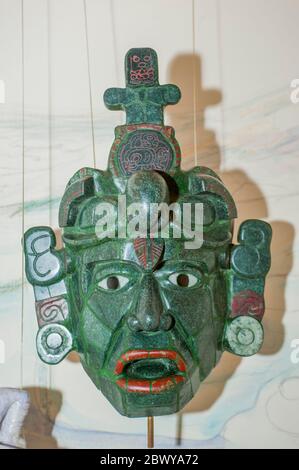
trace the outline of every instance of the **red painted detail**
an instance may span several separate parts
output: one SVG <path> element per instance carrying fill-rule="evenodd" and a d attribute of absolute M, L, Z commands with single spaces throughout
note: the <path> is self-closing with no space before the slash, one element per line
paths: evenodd
<path fill-rule="evenodd" d="M 263 296 L 251 290 L 246 290 L 238 292 L 233 298 L 232 303 L 232 311 L 231 316 L 233 317 L 243 315 L 247 315 L 252 316 L 258 319 L 261 319 L 263 315 L 265 307 L 264 300 Z"/>
<path fill-rule="evenodd" d="M 173 128 L 170 126 L 165 126 L 164 131 L 166 135 L 170 138 L 174 137 L 173 136 Z"/>
<path fill-rule="evenodd" d="M 127 385 L 127 390 L 128 392 L 139 393 L 149 393 L 151 392 L 150 385 L 150 381 L 145 380 L 133 379 L 129 379 Z"/>
<path fill-rule="evenodd" d="M 149 358 L 154 358 L 152 359 L 158 358 L 162 358 L 167 357 L 167 359 L 170 352 L 171 351 L 163 350 L 151 350 L 153 351 L 149 351 Z"/>
<path fill-rule="evenodd" d="M 141 238 L 136 238 L 133 243 L 134 249 L 134 250 L 139 261 L 144 268 L 146 267 L 147 263 L 147 249 L 146 251 L 147 245 L 147 239 Z"/>
<path fill-rule="evenodd" d="M 122 357 L 125 362 L 130 362 L 135 360 L 147 358 L 148 356 L 148 351 L 146 350 L 133 350 L 126 352 Z"/>
<path fill-rule="evenodd" d="M 152 385 L 151 389 L 152 393 L 160 393 L 164 391 L 166 391 L 173 387 L 175 385 L 171 377 L 166 377 L 164 378 L 158 379 L 154 381 L 152 381 Z"/>
<path fill-rule="evenodd" d="M 178 368 L 180 372 L 185 372 L 186 370 L 186 366 L 184 361 L 180 358 L 178 358 L 177 361 Z"/>
<path fill-rule="evenodd" d="M 117 383 L 117 384 L 120 388 L 124 389 L 128 388 L 126 386 L 126 379 L 122 378 L 120 379 L 118 379 L 116 383 Z"/>
<path fill-rule="evenodd" d="M 114 371 L 116 375 L 120 375 L 123 371 L 125 365 L 129 362 L 140 359 L 144 359 L 148 357 L 148 351 L 144 350 L 131 350 L 133 351 L 129 351 L 121 356 L 121 357 L 117 362 Z"/>
<path fill-rule="evenodd" d="M 185 381 L 187 377 L 179 375 L 171 375 L 171 376 L 160 378 L 155 380 L 139 379 L 128 379 L 123 377 L 118 379 L 116 382 L 118 386 L 127 392 L 132 393 L 143 393 L 147 394 L 152 393 L 161 393 L 166 391 Z M 124 367 L 127 363 L 141 359 L 155 359 L 166 358 L 175 361 L 177 364 L 180 372 L 186 372 L 186 365 L 180 354 L 175 351 L 164 349 L 160 350 L 156 349 L 149 351 L 142 349 L 134 349 L 123 354 L 116 364 L 115 369 L 115 374 L 120 375 L 123 371 Z"/>
<path fill-rule="evenodd" d="M 115 371 L 114 371 L 116 375 L 120 375 L 122 373 L 124 366 L 124 364 L 121 359 L 119 360 L 118 360 L 116 365 L 115 367 Z"/>
<path fill-rule="evenodd" d="M 176 375 L 149 381 L 150 380 L 135 379 L 131 379 L 127 380 L 123 378 L 116 381 L 117 385 L 121 388 L 125 390 L 130 393 L 140 393 L 147 394 L 154 393 L 152 394 L 162 393 L 174 387 L 178 384 L 184 382 L 186 379 L 182 376 Z"/>
<path fill-rule="evenodd" d="M 151 239 L 150 240 L 150 247 L 151 261 L 152 269 L 154 269 L 156 265 L 159 261 L 161 257 L 164 245 L 164 243 L 157 243 L 155 240 Z"/>
<path fill-rule="evenodd" d="M 186 372 L 186 366 L 184 361 L 180 355 L 176 351 L 170 350 L 149 350 L 151 351 L 143 350 L 130 350 L 123 354 L 117 362 L 114 371 L 115 375 L 121 375 L 126 364 L 133 361 L 150 358 L 151 359 L 167 358 L 176 362 L 180 372 Z"/>
<path fill-rule="evenodd" d="M 109 156 L 109 167 L 111 167 L 115 175 L 119 177 L 119 172 L 118 163 L 116 158 L 116 154 L 119 146 L 123 140 L 128 134 L 137 130 L 147 129 L 159 131 L 163 135 L 165 136 L 172 146 L 175 154 L 175 162 L 173 162 L 172 166 L 169 170 L 170 175 L 174 172 L 175 168 L 180 166 L 181 156 L 181 152 L 180 147 L 177 140 L 176 140 L 174 131 L 171 126 L 163 126 L 155 124 L 146 124 L 135 124 L 129 125 L 117 126 L 116 131 L 116 137 L 112 145 Z"/>
<path fill-rule="evenodd" d="M 43 326 L 45 324 L 53 323 L 63 321 L 66 319 L 69 313 L 67 301 L 64 297 L 56 296 L 58 297 L 53 297 L 45 300 L 39 301 L 35 303 L 36 307 L 37 318 L 39 326 Z"/>
<path fill-rule="evenodd" d="M 141 265 L 145 268 L 153 270 L 159 261 L 161 257 L 163 251 L 164 245 L 163 241 L 159 240 L 158 242 L 152 238 L 147 239 L 145 238 L 136 238 L 133 243 L 134 249 L 137 257 Z"/>
<path fill-rule="evenodd" d="M 181 383 L 185 381 L 185 377 L 177 375 L 174 377 L 174 378 L 176 382 L 177 383 Z"/>
<path fill-rule="evenodd" d="M 172 350 L 153 350 L 149 352 L 149 357 L 152 358 L 165 358 L 176 361 L 177 359 L 177 352 Z"/>

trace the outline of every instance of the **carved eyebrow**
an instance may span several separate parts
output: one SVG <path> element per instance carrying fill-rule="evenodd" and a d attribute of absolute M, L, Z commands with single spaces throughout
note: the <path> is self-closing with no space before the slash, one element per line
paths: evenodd
<path fill-rule="evenodd" d="M 187 259 L 174 259 L 169 258 L 162 261 L 157 265 L 155 271 L 162 269 L 166 264 L 166 266 L 173 265 L 180 269 L 180 265 L 183 265 L 191 268 L 192 269 L 197 269 L 203 272 L 204 273 L 208 273 L 209 271 L 208 266 L 202 261 L 194 261 Z"/>
<path fill-rule="evenodd" d="M 104 265 L 109 267 L 109 265 L 119 264 L 121 269 L 121 267 L 129 267 L 134 269 L 137 271 L 141 271 L 141 270 L 140 266 L 136 263 L 132 261 L 129 261 L 121 259 L 113 259 L 109 258 L 111 259 L 101 260 L 97 260 L 90 262 L 86 263 L 84 266 L 88 269 L 89 269 L 93 270 L 99 266 Z"/>

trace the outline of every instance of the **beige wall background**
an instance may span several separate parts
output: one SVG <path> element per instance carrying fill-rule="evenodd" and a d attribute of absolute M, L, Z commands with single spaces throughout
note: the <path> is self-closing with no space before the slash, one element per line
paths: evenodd
<path fill-rule="evenodd" d="M 38 359 L 35 349 L 36 326 L 33 292 L 24 277 L 21 244 L 22 231 L 34 225 L 58 225 L 58 205 L 68 179 L 79 167 L 95 165 L 105 169 L 115 126 L 124 120 L 123 114 L 106 110 L 101 97 L 106 87 L 124 85 L 123 58 L 129 47 L 151 46 L 158 51 L 161 83 L 173 82 L 180 86 L 183 97 L 178 105 L 167 110 L 166 122 L 174 126 L 182 149 L 184 168 L 199 164 L 214 168 L 224 180 L 236 201 L 239 212 L 237 228 L 245 218 L 260 218 L 270 222 L 274 232 L 272 248 L 273 262 L 266 289 L 265 344 L 258 355 L 245 359 L 238 358 L 227 353 L 179 418 L 175 415 L 156 418 L 157 446 L 175 446 L 177 429 L 181 428 L 182 445 L 198 447 L 299 447 L 299 351 L 299 312 L 296 295 L 299 287 L 298 239 L 299 105 L 291 101 L 291 82 L 299 76 L 298 49 L 299 0 L 0 0 L 0 79 L 5 86 L 5 99 L 0 100 L 1 241 L 0 250 L 0 386 L 24 387 L 31 392 L 32 406 L 24 428 L 27 446 L 68 447 L 127 447 L 144 445 L 145 419 L 130 419 L 119 416 L 83 372 L 75 353 L 58 366 L 49 368 Z"/>

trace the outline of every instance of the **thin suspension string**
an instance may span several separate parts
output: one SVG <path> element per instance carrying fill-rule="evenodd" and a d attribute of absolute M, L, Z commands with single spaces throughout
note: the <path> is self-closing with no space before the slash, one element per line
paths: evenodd
<path fill-rule="evenodd" d="M 197 98 L 196 93 L 197 89 L 196 82 L 196 43 L 195 20 L 195 1 L 197 0 L 192 0 L 192 41 L 193 63 L 193 128 L 194 150 L 194 163 L 196 167 L 198 163 L 197 146 L 197 105 L 196 100 Z"/>
<path fill-rule="evenodd" d="M 117 44 L 116 35 L 115 20 L 115 16 L 114 1 L 112 0 L 110 2 L 110 9 L 111 19 L 112 31 L 113 41 L 114 61 L 117 85 L 119 86 L 120 85 L 119 80 L 119 75 L 117 59 Z"/>
<path fill-rule="evenodd" d="M 48 153 L 49 173 L 48 177 L 49 191 L 49 225 L 52 226 L 52 210 L 53 188 L 53 184 L 52 149 L 52 83 L 52 72 L 51 49 L 51 21 L 50 0 L 47 0 L 47 54 L 48 58 L 47 62 L 48 82 L 48 145 Z M 50 366 L 47 366 L 48 386 L 49 390 L 53 389 L 52 388 L 52 370 Z M 46 410 L 49 417 L 49 408 L 50 406 L 48 396 L 46 393 Z"/>
<path fill-rule="evenodd" d="M 24 71 L 25 73 L 24 64 L 24 0 L 21 0 L 21 58 L 22 80 L 22 144 L 21 142 L 22 148 L 22 225 L 22 237 L 24 236 L 25 226 L 25 208 L 24 210 L 25 202 L 25 100 L 24 96 L 25 84 Z M 23 388 L 23 354 L 24 332 L 24 256 L 22 252 L 22 271 L 21 280 L 22 284 L 21 299 L 21 338 L 20 361 L 20 380 L 21 388 Z"/>
<path fill-rule="evenodd" d="M 50 14 L 51 16 L 50 7 L 50 0 L 47 0 L 47 52 L 48 58 L 47 62 L 48 82 L 48 144 L 48 150 L 49 172 L 49 178 L 48 182 L 49 186 L 49 225 L 52 226 L 52 207 L 53 189 L 52 166 L 52 85 L 52 73 L 51 50 L 51 23 Z"/>
<path fill-rule="evenodd" d="M 113 53 L 115 70 L 116 80 L 117 86 L 120 86 L 120 76 L 117 58 L 118 56 L 117 43 L 116 32 L 115 19 L 115 15 L 114 0 L 110 0 L 110 8 L 111 26 L 113 41 Z M 118 113 L 120 121 L 124 118 L 124 113 L 120 110 Z"/>
<path fill-rule="evenodd" d="M 221 5 L 219 0 L 217 2 L 217 20 L 218 40 L 218 44 L 219 58 L 218 56 L 219 64 L 219 75 L 221 88 L 223 91 L 224 87 L 223 64 L 224 64 L 223 57 L 222 37 L 221 16 Z M 226 161 L 226 136 L 225 119 L 225 115 L 223 101 L 220 106 L 221 112 L 221 118 L 222 122 L 221 129 L 221 155 L 220 166 L 219 170 L 223 171 Z"/>
<path fill-rule="evenodd" d="M 94 124 L 94 116 L 93 111 L 92 94 L 91 81 L 90 60 L 90 53 L 88 35 L 88 30 L 87 9 L 86 0 L 83 0 L 84 11 L 85 23 L 85 33 L 86 43 L 87 65 L 88 71 L 89 93 L 90 108 L 91 130 L 92 139 L 93 153 L 93 165 L 95 169 L 96 167 L 96 158 L 95 145 Z"/>

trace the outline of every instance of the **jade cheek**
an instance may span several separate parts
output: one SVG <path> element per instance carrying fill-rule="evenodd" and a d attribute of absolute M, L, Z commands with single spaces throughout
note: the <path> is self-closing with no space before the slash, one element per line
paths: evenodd
<path fill-rule="evenodd" d="M 93 263 L 93 266 L 83 272 L 81 278 L 83 281 L 84 293 L 80 295 L 83 296 L 83 307 L 79 315 L 78 328 L 77 327 L 79 341 L 84 354 L 89 354 L 89 360 L 94 361 L 97 367 L 102 368 L 104 364 L 106 356 L 114 334 L 122 327 L 123 320 L 129 309 L 130 310 L 138 289 L 138 273 L 125 267 L 121 263 L 109 262 Z"/>
<path fill-rule="evenodd" d="M 209 274 L 206 268 L 201 270 L 185 261 L 181 263 L 170 263 L 166 268 L 167 275 L 159 273 L 162 288 L 163 296 L 174 319 L 179 335 L 177 341 L 187 344 L 192 356 L 187 365 L 191 375 L 199 367 L 199 377 L 201 382 L 208 375 L 219 359 L 222 353 L 221 342 L 225 320 L 225 308 L 227 300 L 227 294 L 223 277 L 216 269 Z M 200 385 L 197 381 L 194 391 Z M 198 265 L 203 264 L 198 261 Z"/>

